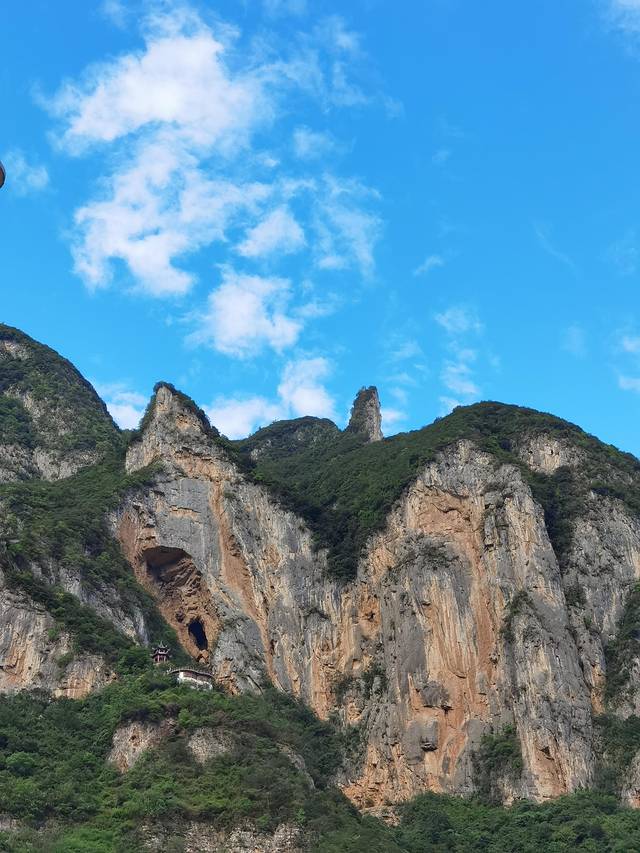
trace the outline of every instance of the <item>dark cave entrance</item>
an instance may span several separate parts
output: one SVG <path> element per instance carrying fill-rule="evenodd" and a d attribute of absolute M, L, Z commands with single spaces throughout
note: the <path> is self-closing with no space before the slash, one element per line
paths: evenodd
<path fill-rule="evenodd" d="M 189 623 L 188 628 L 189 635 L 190 635 L 196 644 L 199 650 L 208 650 L 208 642 L 203 623 L 199 618 L 195 618 Z"/>
<path fill-rule="evenodd" d="M 170 579 L 175 569 L 185 558 L 190 559 L 188 554 L 183 549 L 162 546 L 145 549 L 144 556 L 147 572 L 157 583 L 162 583 Z"/>

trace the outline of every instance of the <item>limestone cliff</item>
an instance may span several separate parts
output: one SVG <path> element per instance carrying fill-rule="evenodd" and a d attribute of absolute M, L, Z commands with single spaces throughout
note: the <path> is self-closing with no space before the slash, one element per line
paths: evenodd
<path fill-rule="evenodd" d="M 359 391 L 347 430 L 311 417 L 271 425 L 243 442 L 228 442 L 189 399 L 166 383 L 158 385 L 139 433 L 130 441 L 123 464 L 124 442 L 91 387 L 62 360 L 46 371 L 47 353 L 20 333 L 2 326 L 0 337 L 0 513 L 0 693 L 40 688 L 76 699 L 117 679 L 116 655 L 131 642 L 146 646 L 170 625 L 183 649 L 231 693 L 261 692 L 267 680 L 350 731 L 350 757 L 337 781 L 358 808 L 384 813 L 398 802 L 426 790 L 463 794 L 485 789 L 506 803 L 521 797 L 545 800 L 595 783 L 606 750 L 601 729 L 604 712 L 621 724 L 640 714 L 640 464 L 557 419 L 493 403 L 461 410 L 421 431 L 383 441 L 376 388 Z M 113 746 L 112 762 L 123 771 L 155 740 L 158 730 L 148 722 L 135 722 Z M 88 612 L 112 632 L 110 658 L 96 642 L 83 650 L 77 638 Z M 506 745 L 518 758 L 491 775 L 483 758 L 492 745 Z M 639 803 L 638 761 L 631 755 L 621 794 L 633 805 Z M 212 744 L 210 733 L 187 746 L 192 755 L 214 755 L 228 735 Z M 85 507 L 101 517 L 83 528 Z M 150 598 L 166 622 L 155 618 Z"/>
<path fill-rule="evenodd" d="M 369 539 L 353 581 L 346 583 L 329 576 L 325 552 L 315 550 L 308 526 L 242 472 L 229 448 L 207 435 L 200 420 L 168 386 L 159 387 L 144 432 L 126 455 L 129 471 L 160 461 L 163 467 L 150 490 L 124 502 L 111 521 L 140 583 L 158 600 L 161 611 L 192 655 L 212 667 L 218 682 L 232 691 L 259 690 L 264 677 L 308 703 L 322 718 L 337 712 L 345 724 L 359 727 L 362 752 L 341 783 L 358 807 L 379 809 L 426 789 L 470 794 L 474 789 L 474 763 L 484 735 L 514 726 L 522 749 L 522 770 L 500 783 L 502 797 L 548 798 L 591 784 L 595 767 L 592 715 L 604 706 L 604 646 L 615 630 L 629 585 L 640 576 L 640 524 L 620 501 L 593 492 L 579 520 L 566 566 L 561 572 L 542 513 L 518 464 L 504 464 L 469 441 L 459 440 L 424 466 L 388 516 L 384 529 Z M 572 462 L 570 452 L 538 438 L 522 441 L 517 454 L 530 465 L 548 471 Z M 578 608 L 570 593 L 579 582 L 585 602 Z"/>
<path fill-rule="evenodd" d="M 361 388 L 356 397 L 352 408 L 347 431 L 360 435 L 367 441 L 380 441 L 383 437 L 381 426 L 382 422 L 380 403 L 377 388 L 372 386 L 367 388 Z"/>

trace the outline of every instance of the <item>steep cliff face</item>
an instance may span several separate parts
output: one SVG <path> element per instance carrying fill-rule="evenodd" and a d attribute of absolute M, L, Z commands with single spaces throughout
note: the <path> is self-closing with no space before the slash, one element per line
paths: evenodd
<path fill-rule="evenodd" d="M 604 645 L 614 633 L 629 585 L 640 576 L 640 526 L 619 501 L 592 492 L 585 512 L 578 519 L 566 569 L 561 572 L 545 524 L 544 514 L 517 464 L 504 464 L 469 441 L 457 441 L 425 466 L 394 507 L 382 531 L 371 537 L 351 583 L 330 578 L 324 551 L 316 551 L 306 524 L 240 471 L 229 448 L 207 435 L 199 418 L 165 385 L 158 390 L 145 430 L 126 456 L 129 471 L 162 460 L 163 469 L 148 492 L 125 502 L 113 517 L 114 528 L 141 584 L 157 599 L 162 613 L 194 656 L 211 666 L 218 681 L 232 691 L 258 690 L 265 677 L 310 705 L 323 718 L 335 712 L 359 734 L 361 753 L 341 783 L 358 807 L 379 809 L 426 789 L 460 793 L 473 792 L 484 736 L 514 727 L 522 749 L 522 764 L 497 782 L 500 796 L 545 799 L 591 784 L 595 767 L 592 713 L 601 710 L 604 700 Z M 530 466 L 550 473 L 578 456 L 538 437 L 518 450 Z M 578 584 L 584 592 L 578 605 L 572 592 Z"/>
<path fill-rule="evenodd" d="M 71 638 L 66 632 L 60 631 L 51 615 L 26 595 L 6 588 L 2 577 L 0 604 L 0 693 L 12 693 L 22 690 L 44 689 L 50 691 L 54 696 L 76 699 L 102 687 L 115 677 L 113 673 L 100 656 L 89 654 L 74 655 Z"/>
<path fill-rule="evenodd" d="M 360 390 L 357 395 L 352 408 L 347 431 L 361 436 L 364 440 L 369 442 L 382 440 L 383 436 L 381 427 L 382 423 L 381 408 L 377 388 L 372 386 Z"/>
<path fill-rule="evenodd" d="M 133 643 L 147 645 L 170 625 L 183 649 L 232 694 L 259 693 L 268 681 L 310 706 L 321 718 L 337 720 L 349 734 L 350 758 L 337 781 L 358 808 L 382 812 L 424 790 L 461 794 L 480 792 L 507 802 L 523 797 L 545 800 L 594 784 L 601 767 L 604 712 L 622 725 L 640 715 L 640 464 L 554 418 L 494 403 L 472 407 L 419 432 L 382 441 L 378 392 L 362 388 L 344 433 L 329 421 L 306 417 L 273 425 L 242 442 L 227 442 L 190 400 L 165 383 L 158 386 L 140 432 L 129 445 L 122 472 L 122 439 L 89 385 L 62 359 L 47 373 L 48 351 L 13 330 L 0 328 L 0 479 L 7 480 L 0 493 L 0 693 L 43 688 L 60 697 L 78 698 L 117 679 L 117 660 Z M 114 747 L 114 764 L 129 767 L 153 740 L 157 727 L 137 722 Z M 632 756 L 622 796 L 637 802 L 637 763 Z M 210 733 L 192 749 L 205 755 Z M 492 755 L 511 756 L 498 767 Z M 96 513 L 96 523 L 85 524 L 85 514 Z"/>

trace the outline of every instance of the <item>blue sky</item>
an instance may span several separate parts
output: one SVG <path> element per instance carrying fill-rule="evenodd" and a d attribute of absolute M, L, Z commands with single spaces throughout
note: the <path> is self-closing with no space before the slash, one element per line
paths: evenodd
<path fill-rule="evenodd" d="M 276 418 L 313 414 L 332 417 L 343 426 L 357 388 L 374 383 L 380 389 L 387 433 L 419 427 L 459 404 L 492 398 L 554 412 L 626 450 L 640 454 L 640 175 L 637 164 L 640 129 L 640 0 L 584 0 L 472 3 L 460 0 L 316 2 L 312 0 L 239 0 L 215 3 L 24 1 L 4 16 L 0 152 L 9 176 L 0 196 L 1 318 L 61 351 L 95 384 L 122 425 L 134 426 L 156 380 L 169 380 L 196 399 L 222 431 L 237 438 Z"/>

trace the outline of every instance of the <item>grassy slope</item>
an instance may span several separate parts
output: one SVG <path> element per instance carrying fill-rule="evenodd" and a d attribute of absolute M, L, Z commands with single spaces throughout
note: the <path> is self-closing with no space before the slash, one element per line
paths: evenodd
<path fill-rule="evenodd" d="M 339 765 L 343 738 L 331 725 L 319 722 L 308 710 L 269 688 L 261 697 L 204 693 L 177 686 L 163 672 L 146 670 L 125 676 L 102 692 L 81 701 L 50 700 L 43 696 L 22 694 L 0 699 L 0 800 L 3 814 L 17 817 L 24 826 L 17 836 L 0 833 L 0 850 L 50 850 L 56 853 L 100 853 L 141 850 L 140 826 L 162 822 L 171 826 L 170 850 L 181 850 L 184 827 L 189 820 L 202 820 L 219 829 L 248 823 L 269 833 L 280 822 L 299 824 L 315 853 L 418 853 L 454 851 L 526 852 L 617 851 L 640 849 L 640 812 L 619 808 L 614 798 L 601 794 L 579 794 L 537 807 L 526 802 L 507 809 L 472 800 L 432 795 L 420 796 L 403 808 L 400 826 L 391 829 L 373 818 L 361 818 L 330 782 Z M 177 720 L 177 731 L 156 750 L 148 752 L 127 774 L 120 775 L 105 762 L 117 724 L 131 720 L 155 721 L 168 717 Z M 232 731 L 238 747 L 200 767 L 189 755 L 185 741 L 191 731 L 202 726 Z M 303 757 L 316 786 L 313 790 L 277 746 L 287 744 Z"/>

